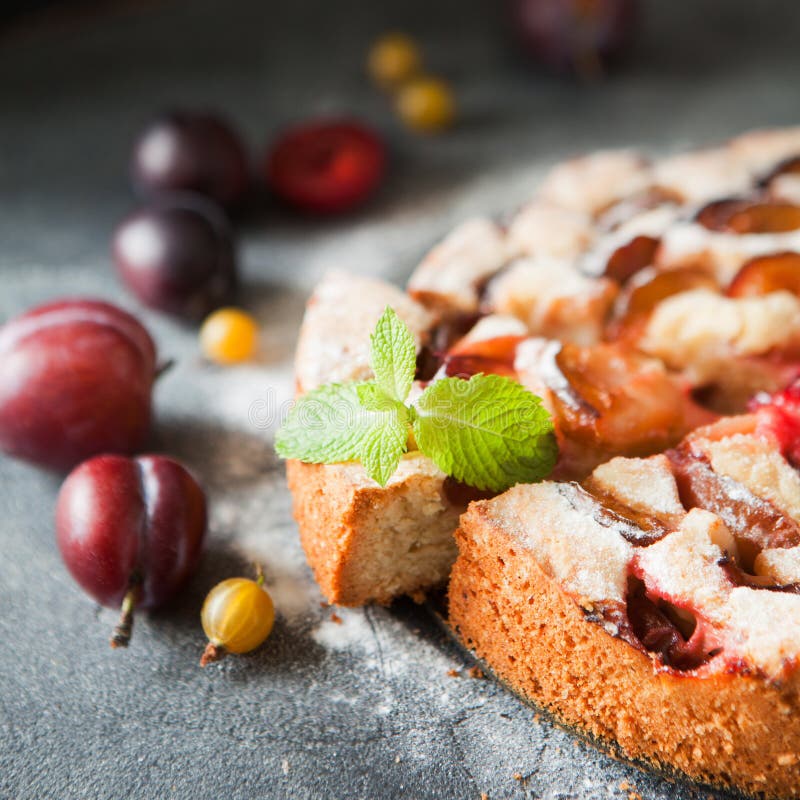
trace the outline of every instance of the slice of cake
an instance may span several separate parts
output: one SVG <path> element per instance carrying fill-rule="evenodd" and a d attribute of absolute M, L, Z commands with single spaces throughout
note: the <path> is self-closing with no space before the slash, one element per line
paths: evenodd
<path fill-rule="evenodd" d="M 776 426 L 774 409 L 766 405 L 751 415 L 727 419 L 689 435 L 676 451 L 646 459 L 617 458 L 597 468 L 583 485 L 570 482 L 520 485 L 493 499 L 472 503 L 456 535 L 459 553 L 449 585 L 450 621 L 460 636 L 499 677 L 524 697 L 551 710 L 558 718 L 618 747 L 622 754 L 711 783 L 766 797 L 796 796 L 800 790 L 800 723 L 796 707 L 800 682 L 800 476 L 786 453 L 786 415 Z"/>

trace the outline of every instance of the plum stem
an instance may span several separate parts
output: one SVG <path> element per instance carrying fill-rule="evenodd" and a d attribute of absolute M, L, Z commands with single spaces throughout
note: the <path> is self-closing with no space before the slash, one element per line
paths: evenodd
<path fill-rule="evenodd" d="M 221 645 L 216 645 L 210 641 L 206 647 L 200 661 L 200 666 L 204 668 L 207 664 L 217 662 L 226 656 L 226 649 Z"/>
<path fill-rule="evenodd" d="M 165 374 L 172 369 L 175 364 L 175 359 L 167 359 L 167 360 L 158 365 L 156 369 L 154 380 L 158 380 Z"/>
<path fill-rule="evenodd" d="M 136 588 L 130 588 L 122 600 L 120 620 L 114 630 L 110 643 L 112 648 L 127 647 L 131 637 L 134 619 L 134 611 L 136 595 Z"/>

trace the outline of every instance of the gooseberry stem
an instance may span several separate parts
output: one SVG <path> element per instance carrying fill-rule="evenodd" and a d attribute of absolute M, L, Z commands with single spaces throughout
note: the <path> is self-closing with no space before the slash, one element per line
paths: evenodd
<path fill-rule="evenodd" d="M 128 646 L 131 637 L 134 619 L 134 611 L 136 595 L 136 588 L 130 588 L 122 600 L 120 620 L 114 630 L 110 643 L 111 647 L 115 649 Z"/>
<path fill-rule="evenodd" d="M 207 664 L 217 662 L 226 656 L 226 649 L 221 645 L 216 645 L 210 641 L 206 647 L 200 661 L 200 666 L 204 668 Z"/>
<path fill-rule="evenodd" d="M 263 569 L 260 563 L 256 563 L 256 584 L 261 587 L 264 584 L 265 580 Z"/>

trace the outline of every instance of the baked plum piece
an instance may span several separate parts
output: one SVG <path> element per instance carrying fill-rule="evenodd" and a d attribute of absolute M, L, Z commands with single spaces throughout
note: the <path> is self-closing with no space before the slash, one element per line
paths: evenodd
<path fill-rule="evenodd" d="M 555 473 L 557 477 L 583 478 L 598 464 L 617 455 L 649 455 L 673 446 L 693 427 L 711 422 L 717 417 L 693 401 L 687 384 L 678 376 L 671 374 L 656 360 L 643 356 L 625 345 L 604 343 L 585 347 L 522 335 L 516 318 L 493 314 L 482 319 L 473 330 L 442 355 L 435 377 L 454 376 L 467 377 L 479 373 L 492 373 L 514 378 L 540 397 L 554 418 L 561 455 Z"/>
<path fill-rule="evenodd" d="M 554 417 L 561 455 L 554 474 L 558 477 L 583 477 L 598 464 L 616 455 L 641 456 L 659 452 L 675 444 L 691 429 L 716 417 L 692 401 L 688 385 L 679 377 L 669 373 L 660 362 L 643 356 L 624 346 L 606 343 L 587 347 L 528 339 L 517 351 L 516 366 L 521 382 L 541 397 Z"/>
<path fill-rule="evenodd" d="M 713 512 L 724 521 L 736 541 L 736 564 L 747 574 L 762 574 L 757 565 L 760 554 L 767 550 L 800 547 L 800 474 L 796 468 L 800 433 L 800 406 L 798 402 L 798 386 L 794 386 L 772 397 L 764 396 L 755 404 L 753 413 L 724 419 L 694 431 L 669 456 L 686 508 L 699 507 Z"/>

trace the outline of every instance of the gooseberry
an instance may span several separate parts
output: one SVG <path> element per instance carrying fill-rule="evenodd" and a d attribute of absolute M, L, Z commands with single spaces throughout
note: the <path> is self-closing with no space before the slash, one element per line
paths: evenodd
<path fill-rule="evenodd" d="M 259 327 L 255 319 L 245 312 L 235 308 L 223 308 L 213 313 L 205 320 L 200 331 L 200 340 L 203 353 L 209 360 L 221 364 L 232 364 L 248 360 L 255 354 L 258 345 Z"/>
<path fill-rule="evenodd" d="M 260 646 L 270 634 L 273 627 L 275 614 L 272 599 L 263 586 L 263 574 L 259 568 L 257 579 L 231 578 L 218 583 L 208 594 L 201 610 L 201 623 L 209 642 L 200 661 L 201 667 L 218 660 L 228 653 L 241 654 L 249 652 Z"/>

